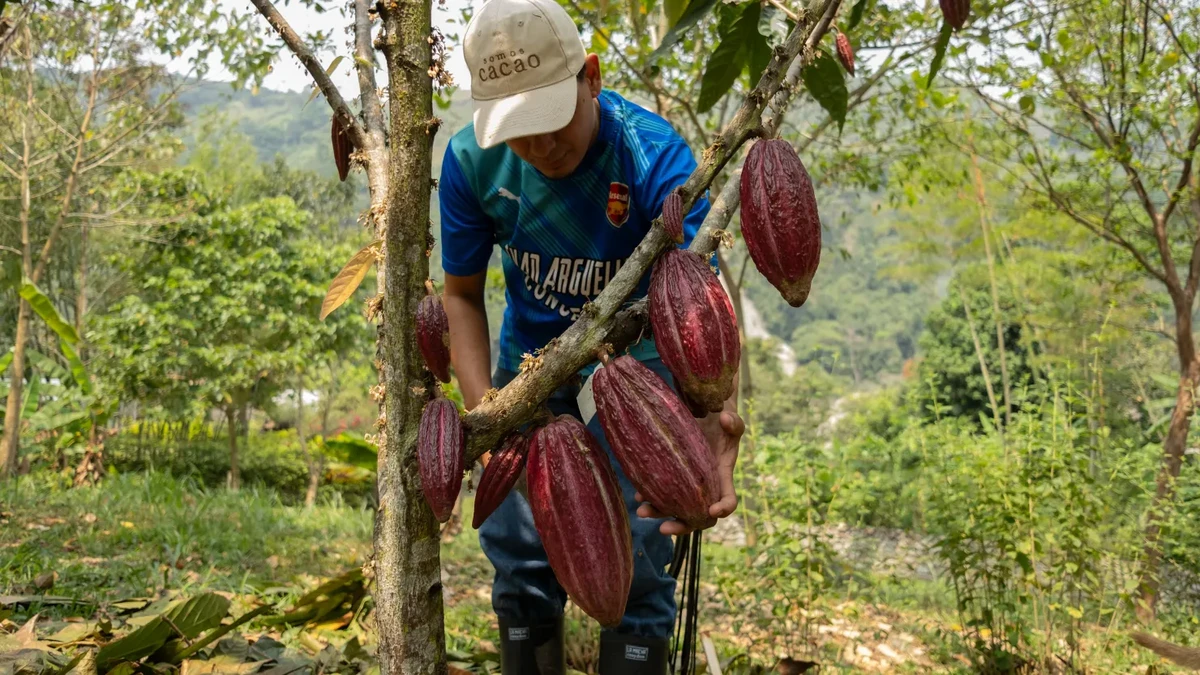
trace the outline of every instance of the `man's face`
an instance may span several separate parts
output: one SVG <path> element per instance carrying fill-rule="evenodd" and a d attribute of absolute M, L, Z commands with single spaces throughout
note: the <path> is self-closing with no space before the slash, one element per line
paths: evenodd
<path fill-rule="evenodd" d="M 602 90 L 598 56 L 589 53 L 585 61 L 585 77 L 578 81 L 575 113 L 569 124 L 555 132 L 516 138 L 506 142 L 509 148 L 518 156 L 549 178 L 562 178 L 571 174 L 579 165 L 585 156 L 598 131 L 598 105 L 596 100 Z"/>

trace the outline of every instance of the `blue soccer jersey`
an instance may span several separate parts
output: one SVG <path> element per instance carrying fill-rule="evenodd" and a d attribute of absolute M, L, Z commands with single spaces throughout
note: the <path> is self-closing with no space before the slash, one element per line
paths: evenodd
<path fill-rule="evenodd" d="M 568 178 L 548 179 L 502 144 L 485 150 L 479 148 L 470 123 L 452 137 L 445 153 L 439 185 L 442 264 L 446 273 L 465 277 L 485 271 L 494 245 L 501 247 L 507 304 L 501 329 L 498 366 L 515 372 L 525 354 L 541 348 L 568 328 L 586 302 L 597 297 L 644 237 L 670 191 L 685 182 L 697 165 L 688 145 L 664 119 L 608 90 L 601 92 L 599 135 L 580 165 Z M 709 209 L 708 199 L 702 195 L 684 221 L 685 246 L 690 243 Z M 657 355 L 651 340 L 644 340 L 631 351 L 639 359 Z M 648 290 L 648 272 L 630 299 L 643 297 Z"/>

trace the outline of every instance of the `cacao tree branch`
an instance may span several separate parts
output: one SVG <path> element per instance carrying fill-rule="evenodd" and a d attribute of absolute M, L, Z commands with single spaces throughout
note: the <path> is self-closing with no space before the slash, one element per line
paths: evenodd
<path fill-rule="evenodd" d="M 538 406 L 562 383 L 592 361 L 597 350 L 605 343 L 615 344 L 636 338 L 629 315 L 615 321 L 625 301 L 648 271 L 656 258 L 672 242 L 662 227 L 661 218 L 656 218 L 650 230 L 621 269 L 595 300 L 585 305 L 578 320 L 560 336 L 550 342 L 539 356 L 526 359 L 517 377 L 488 400 L 482 402 L 463 418 L 467 444 L 466 459 L 469 463 L 491 450 L 506 433 L 532 418 Z M 755 87 L 746 97 L 730 122 L 705 150 L 698 165 L 681 188 L 684 212 L 688 212 L 733 155 L 751 136 L 762 133 L 762 116 L 767 102 L 779 92 L 785 77 L 785 69 L 804 49 L 805 57 L 812 58 L 812 48 L 819 41 L 840 4 L 840 0 L 811 0 L 795 29 L 783 44 L 775 48 L 772 60 Z M 707 221 L 693 239 L 690 249 L 707 257 L 716 249 L 715 229 Z M 636 306 L 627 309 L 637 317 L 638 334 L 645 321 L 644 310 Z"/>
<path fill-rule="evenodd" d="M 358 75 L 361 102 L 367 134 L 374 137 L 377 131 L 381 136 L 385 128 L 381 101 L 378 93 L 375 74 L 375 64 L 371 33 L 371 21 L 367 0 L 355 0 L 355 63 Z M 375 141 L 382 146 L 382 136 Z"/>
<path fill-rule="evenodd" d="M 367 148 L 370 141 L 339 91 L 313 53 L 270 0 L 250 0 L 253 4 L 280 36 L 288 47 L 301 62 L 310 74 L 332 108 L 357 148 Z"/>

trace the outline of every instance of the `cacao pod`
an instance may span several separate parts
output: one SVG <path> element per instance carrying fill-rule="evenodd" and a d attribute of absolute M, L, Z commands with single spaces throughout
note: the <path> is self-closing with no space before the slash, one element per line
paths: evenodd
<path fill-rule="evenodd" d="M 743 168 L 740 183 L 742 233 L 750 256 L 757 268 L 791 306 L 798 307 L 804 304 L 810 292 L 812 280 L 820 263 L 821 225 L 813 186 L 806 169 L 790 144 L 782 139 L 764 139 L 755 143 L 748 153 Z"/>
<path fill-rule="evenodd" d="M 853 50 L 848 38 L 845 34 L 839 31 L 836 36 L 835 40 L 837 55 L 841 63 L 849 75 L 853 76 L 855 68 L 855 60 Z"/>
<path fill-rule="evenodd" d="M 464 470 L 464 448 L 461 422 L 457 408 L 453 401 L 443 398 L 435 398 L 428 403 L 423 411 L 418 433 L 418 462 L 423 494 L 438 521 L 443 524 L 448 521 L 460 491 Z"/>
<path fill-rule="evenodd" d="M 955 31 L 961 30 L 970 14 L 970 0 L 939 0 L 941 10 L 945 19 Z"/>
<path fill-rule="evenodd" d="M 427 367 L 439 381 L 446 383 L 450 382 L 450 359 L 448 318 L 440 298 L 433 293 L 423 298 L 418 306 L 416 321 L 418 346 Z"/>
<path fill-rule="evenodd" d="M 529 440 L 522 433 L 513 433 L 503 442 L 499 450 L 492 454 L 485 467 L 477 489 L 474 502 L 473 527 L 477 530 L 505 499 L 518 480 L 525 467 Z"/>
<path fill-rule="evenodd" d="M 597 414 L 618 462 L 636 490 L 662 514 L 673 517 L 694 528 L 709 528 L 717 521 L 708 511 L 720 498 L 720 486 L 716 462 L 707 440 L 693 415 L 662 378 L 633 357 L 624 354 L 597 370 L 592 381 Z"/>
<path fill-rule="evenodd" d="M 605 627 L 616 627 L 623 617 L 632 582 L 633 568 L 631 532 L 627 511 L 615 473 L 605 452 L 580 421 L 570 415 L 561 415 L 536 431 L 531 440 L 526 470 L 526 484 L 535 526 L 541 538 L 550 566 L 569 597 L 586 613 Z"/>
<path fill-rule="evenodd" d="M 731 301 L 705 260 L 687 250 L 671 248 L 657 260 L 652 271 L 648 295 L 650 320 L 656 345 L 662 360 L 678 382 L 681 391 L 693 402 L 709 412 L 719 412 L 734 390 L 734 380 L 740 360 L 740 341 Z"/>
<path fill-rule="evenodd" d="M 665 230 L 675 243 L 682 244 L 684 240 L 683 227 L 683 200 L 677 189 L 669 194 L 664 201 L 662 212 L 662 222 Z"/>
<path fill-rule="evenodd" d="M 345 181 L 348 175 L 350 164 L 350 156 L 353 146 L 336 115 L 333 116 L 331 133 L 332 139 L 333 153 L 340 181 Z"/>
<path fill-rule="evenodd" d="M 693 400 L 681 389 L 677 380 L 674 383 L 674 389 L 677 395 L 694 417 L 698 419 L 706 417 L 709 413 L 707 409 Z"/>

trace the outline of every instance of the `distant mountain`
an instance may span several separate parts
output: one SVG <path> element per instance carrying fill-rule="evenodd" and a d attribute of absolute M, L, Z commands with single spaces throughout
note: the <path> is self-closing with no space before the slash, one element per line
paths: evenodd
<path fill-rule="evenodd" d="M 256 94 L 246 90 L 235 90 L 227 83 L 198 81 L 189 85 L 179 97 L 187 119 L 192 123 L 207 111 L 217 111 L 250 139 L 259 161 L 268 162 L 281 154 L 292 168 L 313 170 L 323 175 L 336 175 L 330 147 L 330 108 L 321 95 L 306 104 L 310 95 L 261 89 Z M 453 94 L 449 110 L 434 109 L 434 114 L 444 121 L 436 137 L 433 152 L 434 176 L 438 173 L 447 140 L 470 120 L 469 94 L 460 90 Z M 194 137 L 194 127 L 190 123 L 182 139 L 190 146 Z"/>

